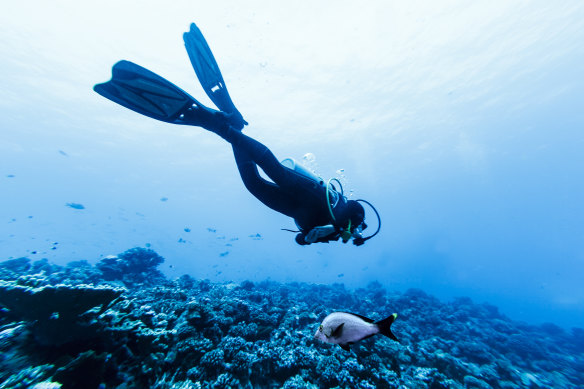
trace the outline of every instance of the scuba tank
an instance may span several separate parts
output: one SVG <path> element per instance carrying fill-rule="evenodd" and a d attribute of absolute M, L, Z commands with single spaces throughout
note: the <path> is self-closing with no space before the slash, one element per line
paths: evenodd
<path fill-rule="evenodd" d="M 287 158 L 283 160 L 282 159 L 281 164 L 285 167 L 295 171 L 295 172 L 304 176 L 314 181 L 320 185 L 324 185 L 324 180 L 316 175 L 305 167 L 300 164 L 292 158 Z"/>

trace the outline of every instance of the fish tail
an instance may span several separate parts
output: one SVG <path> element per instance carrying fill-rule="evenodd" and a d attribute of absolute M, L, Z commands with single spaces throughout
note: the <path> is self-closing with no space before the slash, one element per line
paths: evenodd
<path fill-rule="evenodd" d="M 400 342 L 399 341 L 396 336 L 392 333 L 391 328 L 392 323 L 394 322 L 397 317 L 397 313 L 394 313 L 394 314 L 386 318 L 375 323 L 379 329 L 379 333 L 380 333 L 398 342 Z"/>

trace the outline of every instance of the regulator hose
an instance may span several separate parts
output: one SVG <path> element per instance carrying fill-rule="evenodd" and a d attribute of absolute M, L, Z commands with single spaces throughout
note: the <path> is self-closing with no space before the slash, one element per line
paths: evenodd
<path fill-rule="evenodd" d="M 381 226 L 381 219 L 379 214 L 375 207 L 369 202 L 365 200 L 361 199 L 358 199 L 357 202 L 362 202 L 368 205 L 375 213 L 377 217 L 378 221 L 378 226 L 376 232 L 371 235 L 367 237 L 359 239 L 362 243 L 360 244 L 362 244 L 366 241 L 372 238 L 378 234 L 380 230 Z"/>
<path fill-rule="evenodd" d="M 332 210 L 330 199 L 330 190 L 331 186 L 334 188 L 330 182 L 335 181 L 339 184 L 341 192 L 340 195 L 342 196 L 344 195 L 344 191 L 341 182 L 336 178 L 332 178 L 327 181 L 326 190 L 326 200 L 329 211 L 333 222 L 336 222 L 336 219 Z"/>

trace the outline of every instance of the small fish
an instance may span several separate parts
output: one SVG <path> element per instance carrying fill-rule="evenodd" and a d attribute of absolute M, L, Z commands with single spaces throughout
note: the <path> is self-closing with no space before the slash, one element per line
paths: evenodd
<path fill-rule="evenodd" d="M 81 210 L 85 209 L 85 206 L 79 203 L 66 203 L 66 207 L 67 206 L 74 209 Z"/>
<path fill-rule="evenodd" d="M 333 312 L 326 317 L 321 324 L 313 337 L 327 343 L 338 344 L 343 350 L 350 351 L 349 346 L 359 341 L 370 337 L 377 334 L 381 334 L 399 342 L 397 338 L 391 331 L 391 325 L 397 317 L 396 313 L 382 320 L 376 322 L 366 317 L 350 313 L 342 312 Z"/>

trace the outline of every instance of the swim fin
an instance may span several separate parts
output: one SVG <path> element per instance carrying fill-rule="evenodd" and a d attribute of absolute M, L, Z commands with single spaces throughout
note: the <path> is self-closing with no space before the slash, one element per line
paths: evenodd
<path fill-rule="evenodd" d="M 128 61 L 122 60 L 115 64 L 112 69 L 112 79 L 105 83 L 94 85 L 94 91 L 106 98 L 138 113 L 164 122 L 180 124 L 188 124 L 181 121 L 181 115 L 193 105 L 202 106 L 199 102 L 175 85 L 154 73 L 140 66 Z"/>
<path fill-rule="evenodd" d="M 158 75 L 138 65 L 128 61 L 122 60 L 115 64 L 112 69 L 112 80 L 94 86 L 95 92 L 112 101 L 138 113 L 164 122 L 176 124 L 201 126 L 210 129 L 214 128 L 226 119 L 232 126 L 237 127 L 230 116 L 206 107 L 180 88 Z"/>
<path fill-rule="evenodd" d="M 243 118 L 241 114 L 236 108 L 230 97 L 221 73 L 216 61 L 203 35 L 195 23 L 191 23 L 190 31 L 183 34 L 186 49 L 195 72 L 204 90 L 211 100 L 220 110 L 229 114 L 233 114 L 233 120 L 240 120 L 241 124 L 241 128 L 248 124 Z"/>

